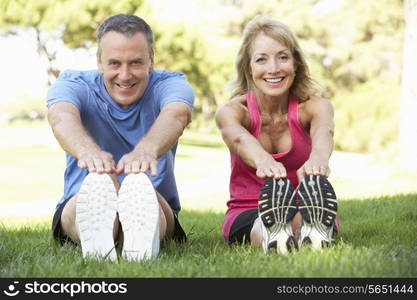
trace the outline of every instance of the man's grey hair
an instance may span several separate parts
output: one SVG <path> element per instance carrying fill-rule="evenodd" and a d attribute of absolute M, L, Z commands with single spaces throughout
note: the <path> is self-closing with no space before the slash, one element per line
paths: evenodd
<path fill-rule="evenodd" d="M 100 60 L 101 54 L 100 41 L 104 34 L 111 31 L 114 31 L 130 37 L 139 32 L 143 33 L 147 39 L 150 57 L 153 61 L 154 52 L 153 45 L 153 33 L 151 27 L 141 18 L 137 16 L 129 14 L 116 14 L 105 19 L 98 28 L 96 32 L 97 47 L 97 55 Z"/>

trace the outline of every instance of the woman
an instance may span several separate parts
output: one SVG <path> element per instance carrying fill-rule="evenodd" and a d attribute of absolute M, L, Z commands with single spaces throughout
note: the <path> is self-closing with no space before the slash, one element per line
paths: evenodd
<path fill-rule="evenodd" d="M 243 41 L 236 60 L 237 78 L 234 82 L 231 100 L 216 112 L 216 122 L 231 153 L 230 198 L 222 229 L 225 240 L 229 243 L 250 241 L 254 247 L 262 246 L 265 252 L 271 249 L 284 254 L 293 246 L 297 248 L 306 243 L 311 243 L 314 248 L 321 248 L 323 242 L 330 243 L 337 228 L 336 214 L 337 206 L 335 193 L 326 178 L 330 175 L 329 160 L 333 146 L 333 133 L 334 129 L 333 108 L 330 101 L 317 96 L 318 87 L 310 77 L 304 56 L 294 35 L 287 26 L 266 16 L 259 15 L 249 22 L 244 31 Z"/>

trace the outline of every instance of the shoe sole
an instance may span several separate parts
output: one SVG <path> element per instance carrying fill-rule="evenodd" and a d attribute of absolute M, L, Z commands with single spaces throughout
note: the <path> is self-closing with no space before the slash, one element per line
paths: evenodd
<path fill-rule="evenodd" d="M 272 178 L 266 180 L 261 189 L 258 205 L 258 210 L 263 226 L 262 225 L 263 239 L 263 248 L 265 253 L 272 250 L 282 254 L 287 254 L 296 244 L 293 238 L 291 226 L 291 221 L 298 210 L 294 202 L 294 190 L 293 186 L 289 180 L 285 178 L 276 180 Z"/>
<path fill-rule="evenodd" d="M 84 258 L 91 257 L 109 259 L 112 261 L 117 261 L 117 254 L 115 250 L 113 235 L 113 228 L 117 213 L 117 194 L 113 183 L 110 177 L 106 174 L 89 173 L 85 178 L 77 196 L 76 203 L 76 221 L 79 227 L 82 252 Z"/>
<path fill-rule="evenodd" d="M 332 186 L 328 180 L 324 176 L 311 175 L 307 175 L 300 184 L 297 194 L 300 202 L 299 209 L 303 219 L 304 223 L 301 229 L 301 234 L 299 246 L 300 247 L 304 244 L 310 243 L 314 249 L 320 249 L 325 244 L 331 244 L 333 226 L 337 213 L 337 202 L 336 195 Z"/>
<path fill-rule="evenodd" d="M 159 235 L 159 206 L 155 190 L 151 182 L 144 173 L 126 175 L 119 192 L 118 205 L 119 219 L 121 223 L 124 235 L 123 244 L 123 251 L 122 255 L 128 260 L 137 261 L 154 257 L 158 255 L 160 246 Z"/>

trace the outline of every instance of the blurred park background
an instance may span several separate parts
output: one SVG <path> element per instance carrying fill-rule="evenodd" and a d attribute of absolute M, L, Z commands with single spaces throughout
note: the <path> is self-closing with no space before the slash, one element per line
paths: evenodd
<path fill-rule="evenodd" d="M 155 64 L 157 68 L 184 72 L 195 89 L 196 100 L 192 123 L 180 141 L 176 169 L 183 209 L 205 209 L 225 211 L 228 194 L 229 158 L 213 119 L 217 108 L 229 100 L 227 84 L 234 76 L 234 62 L 245 24 L 256 14 L 267 13 L 286 23 L 296 34 L 307 57 L 312 75 L 323 86 L 323 96 L 330 99 L 335 107 L 335 150 L 331 161 L 332 173 L 330 178 L 340 199 L 359 198 L 417 192 L 417 0 L 273 0 L 269 1 L 247 0 L 88 0 L 0 0 L 0 50 L 3 68 L 0 76 L 0 216 L 51 214 L 63 188 L 64 154 L 57 144 L 47 124 L 45 100 L 48 87 L 63 69 L 92 69 L 96 67 L 95 29 L 104 18 L 116 13 L 133 13 L 142 17 L 153 27 L 155 38 Z"/>

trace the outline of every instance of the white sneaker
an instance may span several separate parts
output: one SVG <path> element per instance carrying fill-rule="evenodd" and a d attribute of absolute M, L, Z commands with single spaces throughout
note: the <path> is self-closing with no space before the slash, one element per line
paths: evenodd
<path fill-rule="evenodd" d="M 311 243 L 313 249 L 321 249 L 324 244 L 331 244 L 334 227 L 334 222 L 336 218 L 337 210 L 337 202 L 336 195 L 329 181 L 324 176 L 311 175 L 307 175 L 300 184 L 297 195 L 300 202 L 299 207 L 303 220 L 301 229 L 300 238 L 298 242 L 298 247 L 300 247 L 304 244 Z"/>
<path fill-rule="evenodd" d="M 287 254 L 292 247 L 296 247 L 291 226 L 291 221 L 296 213 L 297 212 L 297 208 L 294 202 L 294 189 L 292 184 L 288 179 L 284 178 L 277 180 L 270 178 L 265 181 L 262 187 L 259 198 L 258 209 L 259 215 L 261 219 L 262 233 L 263 240 L 262 243 L 263 249 L 265 253 L 275 249 L 276 252 L 283 254 Z"/>
<path fill-rule="evenodd" d="M 113 236 L 113 229 L 117 211 L 117 193 L 111 178 L 106 174 L 89 173 L 85 178 L 82 184 L 76 200 L 76 221 L 79 227 L 82 252 L 84 257 L 90 256 L 91 257 L 109 259 L 113 261 L 117 260 Z"/>
<path fill-rule="evenodd" d="M 128 260 L 137 260 L 137 261 L 154 257 L 158 255 L 160 247 L 159 226 L 159 206 L 155 190 L 149 178 L 143 173 L 127 175 L 122 183 L 119 193 L 118 202 L 118 207 L 119 219 L 122 225 L 124 235 L 123 248 L 123 256 Z"/>

